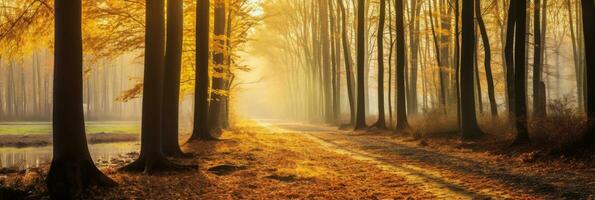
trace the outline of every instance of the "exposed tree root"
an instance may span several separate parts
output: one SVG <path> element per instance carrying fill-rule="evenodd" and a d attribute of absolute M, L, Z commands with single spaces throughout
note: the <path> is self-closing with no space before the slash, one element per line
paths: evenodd
<path fill-rule="evenodd" d="M 146 158 L 142 156 L 136 160 L 132 163 L 119 169 L 119 171 L 132 172 L 142 172 L 150 175 L 156 172 L 163 171 L 188 171 L 197 169 L 198 165 L 182 165 L 174 163 L 161 156 L 157 156 L 157 158 Z"/>
<path fill-rule="evenodd" d="M 83 160 L 76 162 L 71 162 L 59 160 L 53 160 L 48 174 L 47 183 L 49 192 L 52 199 L 82 199 L 84 190 L 91 186 L 114 187 L 118 185 L 115 181 L 103 174 L 94 164 L 91 160 Z"/>

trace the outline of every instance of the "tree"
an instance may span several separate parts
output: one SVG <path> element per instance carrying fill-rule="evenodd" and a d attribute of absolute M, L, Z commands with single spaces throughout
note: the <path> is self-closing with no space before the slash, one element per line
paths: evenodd
<path fill-rule="evenodd" d="M 385 0 L 380 0 L 380 8 L 379 19 L 377 37 L 377 45 L 378 45 L 377 49 L 378 73 L 378 108 L 379 112 L 378 116 L 378 120 L 374 126 L 380 129 L 387 129 L 385 117 L 384 100 L 384 51 L 383 47 L 384 43 L 384 31 L 386 12 L 386 4 Z"/>
<path fill-rule="evenodd" d="M 543 82 L 542 80 L 543 58 L 544 48 L 542 40 L 546 38 L 542 38 L 541 21 L 541 0 L 534 0 L 534 42 L 535 50 L 534 48 L 533 79 L 533 111 L 535 117 L 544 117 L 545 115 L 546 103 L 544 91 L 542 87 Z M 544 0 L 544 8 L 548 1 Z M 544 14 L 545 16 L 545 9 Z"/>
<path fill-rule="evenodd" d="M 488 94 L 490 103 L 491 113 L 494 117 L 498 115 L 497 105 L 496 101 L 494 83 L 491 67 L 491 48 L 488 33 L 482 16 L 481 7 L 481 0 L 475 0 L 475 8 L 477 20 L 480 31 L 485 52 L 485 56 L 484 63 L 486 75 L 486 79 L 488 83 Z"/>
<path fill-rule="evenodd" d="M 165 155 L 170 156 L 183 156 L 184 154 L 181 150 L 179 144 L 178 121 L 179 114 L 180 78 L 182 58 L 183 26 L 183 0 L 167 0 L 167 25 L 164 78 L 163 95 L 163 109 L 162 118 L 163 128 L 161 132 L 162 144 L 162 150 Z"/>
<path fill-rule="evenodd" d="M 82 1 L 55 0 L 54 4 L 55 16 L 54 92 L 53 99 L 53 159 L 48 173 L 47 184 L 51 199 L 71 199 L 82 198 L 82 191 L 92 185 L 107 186 L 116 186 L 117 184 L 97 169 L 91 157 L 88 149 L 85 131 L 82 88 L 83 82 L 83 55 L 81 23 Z"/>
<path fill-rule="evenodd" d="M 462 0 L 462 38 L 463 38 L 461 46 L 461 65 L 459 74 L 461 104 L 460 108 L 461 116 L 461 123 L 462 139 L 471 139 L 479 137 L 483 135 L 483 133 L 477 124 L 475 104 L 474 84 L 473 80 L 474 66 L 475 39 L 474 8 L 474 0 Z"/>
<path fill-rule="evenodd" d="M 397 36 L 396 41 L 397 45 L 396 50 L 396 68 L 397 94 L 396 101 L 397 99 L 396 110 L 397 108 L 396 117 L 396 130 L 399 131 L 409 128 L 407 116 L 406 98 L 405 75 L 405 60 L 406 56 L 405 54 L 404 17 L 404 13 L 403 0 L 396 0 L 395 6 L 396 16 L 396 34 Z"/>
<path fill-rule="evenodd" d="M 319 0 L 319 6 L 318 10 L 320 27 L 320 38 L 322 46 L 321 52 L 322 56 L 322 68 L 323 90 L 322 90 L 324 101 L 324 110 L 323 111 L 325 120 L 328 124 L 334 121 L 332 94 L 331 65 L 331 57 L 329 37 L 329 19 L 328 4 L 327 0 Z"/>
<path fill-rule="evenodd" d="M 520 0 L 511 2 L 511 5 L 516 4 L 514 9 L 515 15 L 515 23 L 514 64 L 514 84 L 515 112 L 514 110 L 515 117 L 515 121 L 517 132 L 513 145 L 520 145 L 528 143 L 529 139 L 527 123 L 526 79 L 526 67 L 525 63 L 526 47 L 526 9 L 527 5 L 525 0 Z"/>
<path fill-rule="evenodd" d="M 357 58 L 357 110 L 355 128 L 356 130 L 360 130 L 366 128 L 366 119 L 365 105 L 366 107 L 365 98 L 365 80 L 364 82 L 365 76 L 364 72 L 365 66 L 365 52 L 366 54 L 365 45 L 365 0 L 358 0 L 357 9 Z"/>
<path fill-rule="evenodd" d="M 343 2 L 343 0 L 338 0 L 341 13 L 341 38 L 344 56 L 344 60 L 346 75 L 347 92 L 349 104 L 350 114 L 350 124 L 354 124 L 356 120 L 355 113 L 355 107 L 354 90 L 352 66 L 351 50 L 350 48 L 349 41 L 347 33 L 347 16 Z"/>
<path fill-rule="evenodd" d="M 595 129 L 593 123 L 595 123 L 595 25 L 594 21 L 595 17 L 595 3 L 591 0 L 581 0 L 582 15 L 583 25 L 583 31 L 585 47 L 586 67 L 587 95 L 587 114 L 590 124 L 589 129 L 586 134 L 584 140 L 586 144 L 591 144 L 595 138 Z"/>
<path fill-rule="evenodd" d="M 124 171 L 143 171 L 148 174 L 161 170 L 182 169 L 187 169 L 193 166 L 179 166 L 167 160 L 162 151 L 162 144 L 161 133 L 162 129 L 163 87 L 163 81 L 165 46 L 165 28 L 164 5 L 164 0 L 146 0 L 146 28 L 145 37 L 144 80 L 142 110 L 141 137 L 141 148 L 139 158 L 130 164 L 120 169 Z"/>
<path fill-rule="evenodd" d="M 210 128 L 208 123 L 209 119 L 209 90 L 210 86 L 209 63 L 209 42 L 210 0 L 197 0 L 197 11 L 196 39 L 196 53 L 195 94 L 194 125 L 192 135 L 190 139 L 191 141 L 200 139 L 205 140 L 215 139 L 209 133 Z"/>
<path fill-rule="evenodd" d="M 211 133 L 220 133 L 223 128 L 223 108 L 224 104 L 223 100 L 226 94 L 224 84 L 224 78 L 225 80 L 227 75 L 225 72 L 225 53 L 227 50 L 225 47 L 225 42 L 226 38 L 225 33 L 226 6 L 224 0 L 215 0 L 214 3 L 215 8 L 214 13 L 214 33 L 213 59 L 213 72 L 209 114 L 209 127 Z"/>
<path fill-rule="evenodd" d="M 506 83 L 508 98 L 508 108 L 509 118 L 512 119 L 514 118 L 515 108 L 515 89 L 514 85 L 515 75 L 514 45 L 516 18 L 516 3 L 509 3 L 508 16 L 505 44 L 504 55 L 505 55 L 506 71 Z"/>

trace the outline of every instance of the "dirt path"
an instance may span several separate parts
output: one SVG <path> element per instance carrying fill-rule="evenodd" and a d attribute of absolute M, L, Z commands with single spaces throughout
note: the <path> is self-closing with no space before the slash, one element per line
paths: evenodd
<path fill-rule="evenodd" d="M 235 129 L 224 133 L 220 141 L 199 141 L 184 145 L 183 150 L 195 154 L 191 159 L 175 160 L 179 163 L 198 164 L 199 170 L 158 173 L 152 176 L 139 173 L 122 173 L 114 169 L 131 161 L 136 154 L 131 154 L 117 165 L 101 169 L 120 184 L 118 188 L 97 188 L 90 190 L 86 197 L 90 199 L 308 199 L 593 199 L 595 181 L 593 169 L 577 170 L 556 170 L 555 166 L 532 164 L 524 164 L 508 159 L 462 149 L 446 150 L 419 146 L 413 142 L 408 142 L 392 133 L 341 131 L 331 127 L 267 120 L 252 121 L 248 120 L 237 124 Z M 34 182 L 35 194 L 31 199 L 44 198 L 43 178 L 34 178 L 28 173 L 16 182 Z M 8 185 L 6 181 L 0 179 L 0 184 Z"/>
<path fill-rule="evenodd" d="M 343 131 L 330 127 L 303 124 L 261 120 L 259 123 L 273 131 L 287 133 L 300 133 L 305 137 L 316 142 L 327 150 L 358 160 L 367 162 L 378 167 L 383 170 L 404 178 L 407 182 L 419 185 L 421 189 L 440 199 L 580 199 L 591 199 L 595 197 L 595 174 L 592 168 L 585 171 L 565 171 L 553 166 L 532 165 L 511 161 L 507 161 L 494 155 L 472 152 L 461 149 L 446 152 L 423 147 L 396 137 L 392 134 Z"/>

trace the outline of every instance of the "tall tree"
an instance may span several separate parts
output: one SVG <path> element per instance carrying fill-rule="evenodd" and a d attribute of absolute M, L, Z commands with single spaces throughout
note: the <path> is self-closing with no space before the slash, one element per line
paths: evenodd
<path fill-rule="evenodd" d="M 178 118 L 179 114 L 180 78 L 182 55 L 183 31 L 183 0 L 167 0 L 167 26 L 165 58 L 164 83 L 163 90 L 163 109 L 162 118 L 163 128 L 161 132 L 162 144 L 163 153 L 168 156 L 182 156 L 185 154 L 180 150 L 179 139 L 179 132 L 178 128 L 179 120 Z"/>
<path fill-rule="evenodd" d="M 481 35 L 485 54 L 484 63 L 487 83 L 488 89 L 488 93 L 491 111 L 492 116 L 497 116 L 498 114 L 496 99 L 495 94 L 494 82 L 492 74 L 491 65 L 491 48 L 488 33 L 483 19 L 481 7 L 481 0 L 476 0 L 475 3 L 476 16 Z"/>
<path fill-rule="evenodd" d="M 215 10 L 214 11 L 214 36 L 213 40 L 214 44 L 213 52 L 213 72 L 209 114 L 209 127 L 211 132 L 216 134 L 221 132 L 223 128 L 223 100 L 225 95 L 227 95 L 224 89 L 224 81 L 227 75 L 225 72 L 225 51 L 226 53 L 225 42 L 226 38 L 225 33 L 226 5 L 224 0 L 215 0 L 214 3 Z"/>
<path fill-rule="evenodd" d="M 358 0 L 357 9 L 357 73 L 357 109 L 355 129 L 360 130 L 366 128 L 366 112 L 365 105 L 366 107 L 365 98 L 365 80 L 364 82 L 365 76 L 364 72 L 366 63 L 365 56 L 366 51 L 365 48 L 365 14 L 365 0 Z"/>
<path fill-rule="evenodd" d="M 378 112 L 379 110 L 378 116 L 378 120 L 375 125 L 376 128 L 383 129 L 387 129 L 385 117 L 384 90 L 384 30 L 386 14 L 386 0 L 380 0 L 379 15 L 379 19 L 377 37 L 377 44 L 378 78 Z"/>
<path fill-rule="evenodd" d="M 183 167 L 172 163 L 165 157 L 162 151 L 162 144 L 161 133 L 162 129 L 163 87 L 163 82 L 165 46 L 165 13 L 164 0 L 146 0 L 146 19 L 144 71 L 144 81 L 142 105 L 141 140 L 141 148 L 139 157 L 135 161 L 120 169 L 124 171 L 143 171 L 148 174 L 160 170 L 180 169 Z"/>
<path fill-rule="evenodd" d="M 209 92 L 210 86 L 209 63 L 209 51 L 210 7 L 210 0 L 197 0 L 196 39 L 196 53 L 195 94 L 194 123 L 193 131 L 190 140 L 209 140 L 214 139 L 209 132 Z"/>
<path fill-rule="evenodd" d="M 346 74 L 347 93 L 348 97 L 350 113 L 350 123 L 353 124 L 355 123 L 355 102 L 354 85 L 353 80 L 354 78 L 352 70 L 352 63 L 351 48 L 349 44 L 347 29 L 347 16 L 343 2 L 343 0 L 338 0 L 339 6 L 341 13 L 341 38 L 344 56 L 344 62 Z"/>
<path fill-rule="evenodd" d="M 474 63 L 475 41 L 474 6 L 474 0 L 462 0 L 462 33 L 461 56 L 460 78 L 461 114 L 461 123 L 462 139 L 469 139 L 476 138 L 483 135 L 483 133 L 477 124 L 475 104 L 474 84 L 473 80 L 474 74 Z"/>
<path fill-rule="evenodd" d="M 396 0 L 395 4 L 396 20 L 396 41 L 397 45 L 396 50 L 396 82 L 397 89 L 396 98 L 397 102 L 396 107 L 397 110 L 396 115 L 396 130 L 401 131 L 409 128 L 409 125 L 407 117 L 406 97 L 405 76 L 405 57 L 406 59 L 405 50 L 404 11 L 403 0 Z"/>
<path fill-rule="evenodd" d="M 534 0 L 534 46 L 533 79 L 533 111 L 535 117 L 545 117 L 545 109 L 546 105 L 544 92 L 546 92 L 542 90 L 542 84 L 544 84 L 542 80 L 543 58 L 544 48 L 542 40 L 543 40 L 541 26 L 545 24 L 540 23 L 541 17 L 541 0 Z M 544 0 L 544 5 L 548 2 Z"/>
<path fill-rule="evenodd" d="M 586 67 L 587 97 L 587 114 L 590 124 L 590 130 L 586 133 L 585 138 L 585 144 L 592 144 L 595 139 L 595 125 L 592 124 L 595 123 L 595 8 L 595 4 L 593 0 L 581 0 L 583 27 L 584 42 L 585 46 Z"/>
<path fill-rule="evenodd" d="M 527 112 L 526 89 L 526 66 L 525 62 L 526 56 L 526 27 L 527 10 L 526 12 L 527 5 L 526 0 L 518 0 L 510 3 L 515 5 L 515 23 L 514 64 L 515 79 L 514 80 L 515 96 L 514 94 L 515 102 L 515 121 L 517 132 L 513 145 L 520 145 L 528 143 L 529 139 L 527 123 Z"/>
<path fill-rule="evenodd" d="M 411 6 L 412 12 L 410 12 L 409 36 L 410 54 L 410 60 L 409 64 L 411 69 L 411 76 L 409 80 L 409 89 L 407 98 L 407 102 L 408 110 L 410 114 L 414 115 L 418 113 L 418 99 L 417 95 L 418 69 L 418 58 L 420 38 L 419 36 L 420 22 L 418 19 L 421 9 L 422 2 L 418 2 L 418 0 L 411 0 Z"/>
<path fill-rule="evenodd" d="M 323 111 L 325 120 L 328 123 L 332 123 L 334 120 L 332 100 L 331 59 L 331 53 L 329 35 L 329 23 L 328 0 L 318 0 L 320 1 L 318 10 L 320 27 L 320 41 L 322 45 L 321 53 L 322 57 L 322 88 L 324 107 Z"/>
<path fill-rule="evenodd" d="M 508 102 L 508 107 L 509 119 L 514 119 L 515 105 L 515 87 L 514 83 L 515 77 L 515 67 L 514 52 L 515 48 L 514 44 L 515 40 L 515 30 L 516 20 L 517 16 L 516 9 L 517 4 L 510 2 L 509 5 L 507 26 L 505 44 L 504 52 L 505 58 L 506 68 L 506 82 Z"/>
<path fill-rule="evenodd" d="M 81 199 L 83 190 L 93 185 L 106 186 L 116 186 L 116 183 L 96 168 L 88 150 L 85 129 L 83 105 L 83 56 L 81 22 L 82 1 L 55 0 L 54 4 L 55 18 L 54 83 L 53 108 L 53 159 L 48 173 L 47 184 L 51 199 Z"/>

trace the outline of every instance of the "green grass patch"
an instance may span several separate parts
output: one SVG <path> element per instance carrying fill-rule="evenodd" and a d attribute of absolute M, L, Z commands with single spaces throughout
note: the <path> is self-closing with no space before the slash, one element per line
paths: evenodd
<path fill-rule="evenodd" d="M 0 122 L 0 135 L 35 135 L 52 134 L 52 124 L 48 122 Z M 140 133 L 140 124 L 137 122 L 113 122 L 109 121 L 101 122 L 86 122 L 86 132 L 89 134 L 104 133 L 125 134 L 129 134 Z"/>

